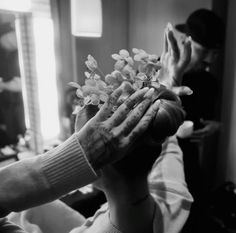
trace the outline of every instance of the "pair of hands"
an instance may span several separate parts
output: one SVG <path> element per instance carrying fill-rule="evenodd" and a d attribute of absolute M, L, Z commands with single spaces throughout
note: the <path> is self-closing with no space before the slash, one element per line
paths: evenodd
<path fill-rule="evenodd" d="M 179 96 L 184 95 L 191 95 L 192 91 L 189 87 L 180 85 L 182 84 L 182 78 L 183 74 L 189 63 L 191 58 L 191 37 L 187 37 L 184 42 L 181 51 L 177 41 L 174 35 L 173 27 L 169 22 L 164 31 L 164 41 L 163 50 L 160 61 L 161 65 L 161 69 L 158 72 L 158 79 L 161 84 L 165 85 L 168 89 L 172 90 L 175 94 Z"/>
<path fill-rule="evenodd" d="M 113 108 L 119 100 L 119 98 L 127 88 L 128 83 L 124 82 L 120 87 L 113 92 L 108 100 L 101 108 L 96 115 L 85 124 L 81 129 L 77 130 L 80 143 L 89 161 L 95 170 L 100 169 L 107 165 L 115 162 L 121 159 L 125 156 L 125 152 L 132 147 L 134 143 L 145 131 L 154 117 L 159 108 L 160 101 L 156 101 L 155 103 L 151 103 L 151 98 L 155 89 L 144 88 L 135 92 L 119 106 L 117 110 L 111 115 Z M 181 86 L 183 72 L 189 63 L 191 55 L 191 39 L 188 37 L 184 44 L 182 52 L 181 53 L 176 40 L 172 28 L 169 24 L 164 31 L 164 46 L 161 58 L 161 69 L 159 70 L 158 77 L 159 81 L 178 95 L 183 95 L 190 94 L 193 92 L 187 87 Z"/>

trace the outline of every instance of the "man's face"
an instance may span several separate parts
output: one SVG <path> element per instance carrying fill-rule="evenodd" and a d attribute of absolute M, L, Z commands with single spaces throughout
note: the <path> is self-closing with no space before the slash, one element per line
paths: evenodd
<path fill-rule="evenodd" d="M 217 56 L 217 51 L 212 49 L 208 49 L 204 47 L 200 44 L 192 40 L 191 47 L 192 50 L 190 63 L 189 64 L 187 68 L 187 71 L 194 70 L 194 71 L 205 70 L 212 64 Z M 184 38 L 187 36 L 185 35 L 182 36 L 184 42 Z"/>

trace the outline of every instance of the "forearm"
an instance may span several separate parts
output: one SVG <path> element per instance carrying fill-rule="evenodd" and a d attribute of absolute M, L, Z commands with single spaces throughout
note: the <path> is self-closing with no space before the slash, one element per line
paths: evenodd
<path fill-rule="evenodd" d="M 183 156 L 182 152 L 178 145 L 177 141 L 175 137 L 171 137 L 163 144 L 163 149 L 161 155 L 157 160 L 153 168 L 149 178 L 149 182 L 150 192 L 160 209 L 162 213 L 165 217 L 163 223 L 163 228 L 168 232 L 172 232 L 174 228 L 174 232 L 180 232 L 183 226 L 186 221 L 190 211 L 191 204 L 194 200 L 188 190 L 184 177 L 184 173 L 182 156 Z M 156 220 L 158 221 L 158 217 Z"/>
<path fill-rule="evenodd" d="M 0 175 L 1 179 L 0 186 L 0 210 L 2 210 L 1 217 L 12 211 L 19 211 L 54 200 L 67 193 L 75 189 L 92 182 L 96 179 L 96 175 L 94 171 L 90 166 L 78 142 L 77 134 L 73 134 L 69 139 L 53 150 L 41 155 L 28 159 L 17 162 L 0 170 Z"/>
<path fill-rule="evenodd" d="M 185 184 L 184 163 L 183 165 L 183 154 L 178 144 L 176 137 L 170 137 L 163 145 L 161 154 L 159 159 L 160 159 L 159 169 L 164 179 L 173 182 L 183 184 Z"/>

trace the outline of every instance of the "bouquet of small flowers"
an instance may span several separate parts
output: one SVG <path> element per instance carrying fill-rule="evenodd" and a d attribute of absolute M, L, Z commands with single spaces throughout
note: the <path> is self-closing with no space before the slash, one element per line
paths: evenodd
<path fill-rule="evenodd" d="M 69 85 L 76 88 L 76 95 L 79 101 L 74 111 L 74 114 L 78 114 L 82 109 L 90 110 L 90 112 L 94 111 L 94 107 L 98 110 L 108 98 L 111 93 L 125 81 L 130 83 L 133 91 L 146 87 L 154 87 L 156 90 L 153 101 L 160 99 L 161 101 L 159 110 L 153 122 L 150 134 L 156 140 L 162 140 L 167 136 L 173 135 L 177 130 L 179 126 L 184 120 L 184 113 L 182 109 L 180 99 L 172 92 L 159 83 L 159 77 L 161 64 L 157 55 L 149 54 L 143 50 L 134 48 L 132 51 L 135 56 L 131 57 L 129 52 L 124 49 L 120 50 L 118 54 L 112 54 L 112 58 L 115 60 L 114 69 L 110 74 L 104 75 L 98 65 L 97 61 L 89 54 L 85 63 L 88 69 L 85 73 L 85 84 L 82 86 L 74 82 L 69 83 Z M 130 95 L 129 90 L 125 90 L 123 95 L 123 101 Z"/>
<path fill-rule="evenodd" d="M 134 90 L 142 88 L 145 86 L 153 86 L 159 89 L 160 85 L 157 78 L 158 72 L 161 66 L 157 55 L 153 55 L 149 54 L 143 50 L 135 48 L 132 50 L 134 54 L 133 59 L 127 50 L 123 49 L 119 51 L 119 54 L 112 54 L 112 58 L 115 60 L 114 69 L 115 70 L 105 76 L 99 67 L 97 61 L 89 54 L 85 63 L 88 69 L 85 73 L 85 85 L 81 86 L 73 81 L 68 84 L 73 87 L 77 88 L 76 94 L 79 99 L 78 103 L 79 103 L 75 110 L 75 115 L 84 105 L 96 105 L 99 107 L 107 100 L 109 95 L 118 87 L 125 81 L 129 82 L 132 86 Z"/>

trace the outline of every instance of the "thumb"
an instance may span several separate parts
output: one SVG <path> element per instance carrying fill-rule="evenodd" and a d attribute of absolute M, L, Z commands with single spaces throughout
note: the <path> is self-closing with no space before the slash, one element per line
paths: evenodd
<path fill-rule="evenodd" d="M 182 86 L 178 87 L 173 87 L 172 90 L 176 95 L 181 96 L 187 95 L 191 95 L 193 92 L 189 87 L 185 86 Z"/>

